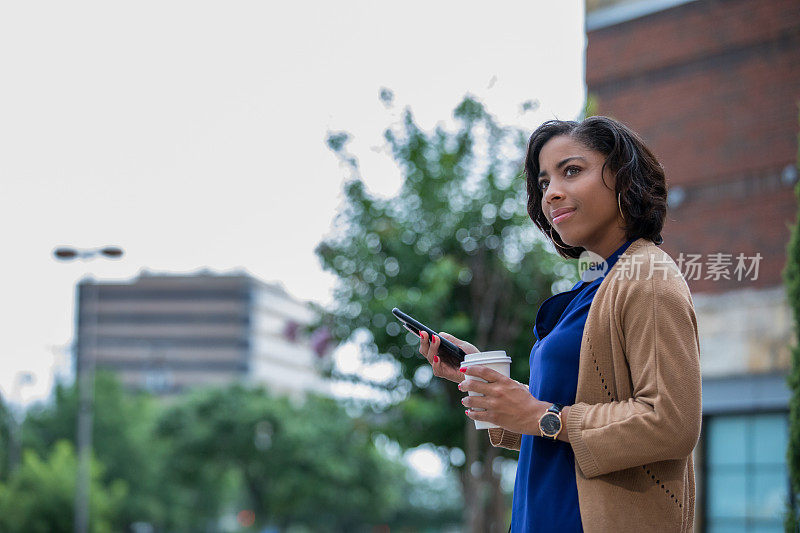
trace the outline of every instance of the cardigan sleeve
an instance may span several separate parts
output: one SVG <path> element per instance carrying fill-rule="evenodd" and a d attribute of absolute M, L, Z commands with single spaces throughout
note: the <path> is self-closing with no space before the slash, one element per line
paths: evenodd
<path fill-rule="evenodd" d="M 655 278 L 641 281 L 629 281 L 618 294 L 621 301 L 615 302 L 615 315 L 622 334 L 621 343 L 630 371 L 632 398 L 595 404 L 577 403 L 571 406 L 566 426 L 577 463 L 586 478 L 660 461 L 683 458 L 691 454 L 699 438 L 701 423 L 701 381 L 697 322 L 688 287 L 682 277 L 662 279 Z"/>

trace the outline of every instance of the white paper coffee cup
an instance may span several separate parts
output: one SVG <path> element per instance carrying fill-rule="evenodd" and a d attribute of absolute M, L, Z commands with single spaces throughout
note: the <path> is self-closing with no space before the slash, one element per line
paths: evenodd
<path fill-rule="evenodd" d="M 473 366 L 484 366 L 500 373 L 507 377 L 510 377 L 510 368 L 511 358 L 506 355 L 506 351 L 497 351 L 481 352 L 466 355 L 464 360 L 461 364 L 461 368 L 465 368 Z M 486 429 L 500 427 L 496 425 L 485 421 L 475 421 L 475 425 L 476 429 Z M 470 379 L 480 381 L 485 383 L 486 380 L 473 376 L 465 375 L 465 379 Z M 469 396 L 482 396 L 484 395 L 470 390 L 468 392 Z M 473 408 L 472 411 L 482 411 L 485 409 Z"/>

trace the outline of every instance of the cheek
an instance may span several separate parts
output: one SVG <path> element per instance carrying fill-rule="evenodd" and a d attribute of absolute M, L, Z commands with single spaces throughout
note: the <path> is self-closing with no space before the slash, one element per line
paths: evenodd
<path fill-rule="evenodd" d="M 586 187 L 582 188 L 581 195 L 587 208 L 598 213 L 604 213 L 611 211 L 611 207 L 616 208 L 616 197 L 614 191 L 603 184 L 599 175 L 590 183 L 586 183 Z"/>
<path fill-rule="evenodd" d="M 599 190 L 594 202 L 595 204 L 594 209 L 598 216 L 605 218 L 613 218 L 617 212 L 617 208 L 616 197 L 612 191 L 606 191 L 601 193 Z"/>

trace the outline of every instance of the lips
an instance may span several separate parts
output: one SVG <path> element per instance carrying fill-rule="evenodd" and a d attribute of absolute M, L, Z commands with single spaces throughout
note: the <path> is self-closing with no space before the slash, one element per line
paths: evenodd
<path fill-rule="evenodd" d="M 573 207 L 562 207 L 564 208 L 559 208 L 551 212 L 552 221 L 555 223 L 559 221 L 558 218 L 567 213 L 573 212 L 576 209 Z M 568 217 L 563 217 L 566 218 Z"/>

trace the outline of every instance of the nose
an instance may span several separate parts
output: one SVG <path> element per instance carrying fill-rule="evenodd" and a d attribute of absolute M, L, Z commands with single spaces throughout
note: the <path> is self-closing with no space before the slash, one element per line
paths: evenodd
<path fill-rule="evenodd" d="M 543 196 L 543 200 L 545 203 L 549 203 L 556 199 L 563 199 L 563 192 L 560 185 L 558 180 L 554 180 L 549 182 Z"/>

